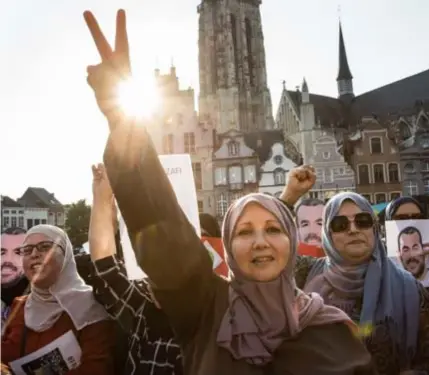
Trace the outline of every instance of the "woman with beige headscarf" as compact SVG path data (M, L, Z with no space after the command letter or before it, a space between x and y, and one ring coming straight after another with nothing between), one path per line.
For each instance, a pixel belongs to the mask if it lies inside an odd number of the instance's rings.
M74 364L70 366L73 370L64 373L65 367L61 364L61 369L45 368L59 365L53 361L43 361L40 365L43 371L48 370L48 373L62 373L82 375L105 374L112 374L113 365L112 356L112 350L114 342L114 329L112 324L103 308L94 300L91 287L87 286L77 273L71 242L65 232L58 227L47 225L37 225L27 232L23 245L20 249L23 256L23 265L24 271L32 286L31 293L27 296L16 298L12 308L12 312L6 326L1 346L2 362L8 364L40 349L67 333L71 331L81 349L81 355Z

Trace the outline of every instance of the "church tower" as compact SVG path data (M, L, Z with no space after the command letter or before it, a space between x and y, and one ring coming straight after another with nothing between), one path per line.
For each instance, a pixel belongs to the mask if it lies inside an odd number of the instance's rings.
M261 0L203 0L198 7L199 19L199 75L200 85L199 108L200 115L205 116L212 121L219 133L223 133L231 129L246 132L273 128L272 103L267 81L264 43L260 10Z
M339 25L339 69L337 79L338 91L338 95L339 99L346 101L354 97L353 84L353 77L350 70L347 57L343 35L342 31L341 22Z

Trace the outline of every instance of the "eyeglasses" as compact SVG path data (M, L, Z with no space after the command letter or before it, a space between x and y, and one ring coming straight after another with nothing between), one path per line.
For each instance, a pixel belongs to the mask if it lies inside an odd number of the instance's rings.
M331 232L337 233L346 231L350 229L351 222L354 222L356 228L361 230L366 229L372 228L374 225L374 221L370 213L364 212L356 214L353 220L351 220L346 216L339 215L334 217L331 222L330 226Z
M409 220L421 220L425 219L424 215L421 213L415 213L411 214L402 214L394 215L392 219L396 221Z
M52 241L42 241L36 244L30 244L23 246L19 248L20 252L21 255L26 256L30 256L33 252L34 248L36 248L38 253L41 254L47 253L48 251L52 249L54 245L60 247L64 253L64 249L59 245Z

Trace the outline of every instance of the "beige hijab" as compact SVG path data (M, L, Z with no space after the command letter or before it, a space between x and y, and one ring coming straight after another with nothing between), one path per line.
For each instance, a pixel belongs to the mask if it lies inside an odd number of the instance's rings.
M27 327L37 332L42 332L47 330L52 327L59 318L63 312L67 313L73 322L76 329L80 330L89 325L90 325L109 318L103 307L95 301L91 287L85 284L83 280L78 274L73 254L72 245L66 233L61 229L57 227L43 224L35 226L28 231L25 238L24 243L28 237L33 234L42 234L63 248L65 253L58 248L57 260L62 261L62 269L56 282L47 290L42 290L33 286L25 304L24 318Z

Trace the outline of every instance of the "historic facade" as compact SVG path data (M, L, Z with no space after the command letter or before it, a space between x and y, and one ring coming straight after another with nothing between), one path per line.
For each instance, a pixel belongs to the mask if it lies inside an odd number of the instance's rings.
M353 145L354 150L350 160L352 165L356 171L356 191L366 197L371 203L376 204L390 201L402 195L402 175L400 165L400 156L397 145L391 137L391 133L386 127L381 125L375 117L363 117L359 128L355 133L350 135L349 140Z
M259 187L259 192L279 197L282 192L287 181L289 171L298 165L287 156L283 134L281 131L274 130L260 134L256 142L256 148L258 155L260 164Z
M195 109L194 89L190 88L181 91L175 67L171 67L169 74L161 75L159 69L155 70L155 75L162 102L162 110L155 115L148 128L159 154L190 154L193 166L199 208L200 212L215 214L215 204L213 198L213 186L212 157L214 138L214 131L210 122L201 121Z
M216 215L219 220L223 218L229 205L242 196L252 192L258 191L258 176L259 162L257 152L247 144L245 134L231 129L230 131L219 136L219 142L213 154L213 163L214 187L216 206Z
M260 10L261 0L222 0L218 1L208 0L203 0L198 7L199 19L199 62L200 90L199 105L200 117L214 124L219 135L230 130L246 132L273 128L272 106L270 94L267 83L264 42Z
M394 138L399 148L399 153L403 178L402 189L405 195L429 195L429 110L427 111L422 107L414 116L402 116L390 126L394 134Z
M286 90L285 83L276 118L276 127L283 130L285 135L302 155L305 163L320 163L324 161L319 158L328 160L328 155L334 155L344 166L334 170L325 178L325 171L316 166L319 178L311 194L317 197L322 190L335 191L356 189L375 203L391 200L399 195L427 196L429 184L427 172L429 141L429 132L427 123L429 108L429 69L414 75L359 95L355 96L353 88L353 78L348 62L341 23L339 29L339 69L337 79L338 98L334 98L311 93L305 80L301 90ZM333 189L329 185L331 180L342 181L343 186ZM350 184L352 169L357 177L354 184ZM325 150L321 154L320 140L318 136L322 137ZM330 143L331 151L326 150ZM312 153L320 158L311 157Z

